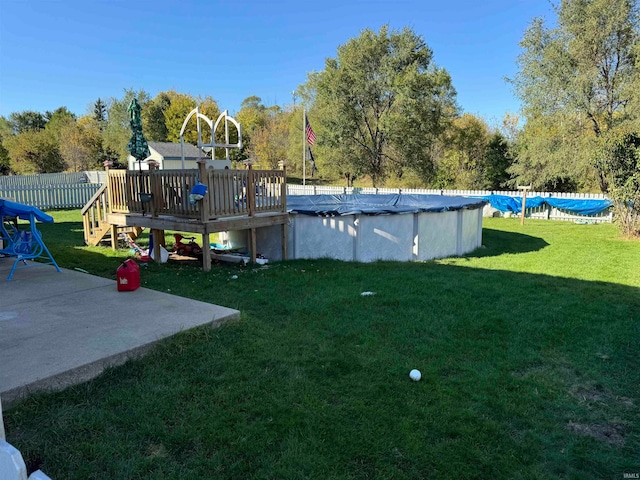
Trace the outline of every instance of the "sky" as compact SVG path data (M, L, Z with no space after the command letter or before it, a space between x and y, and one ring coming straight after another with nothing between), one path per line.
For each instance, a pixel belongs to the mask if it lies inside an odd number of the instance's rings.
M253 95L260 97L265 105L287 105L293 102L292 92L306 81L308 73L323 70L327 58L336 57L338 47L368 28L376 31L385 24L396 30L408 27L421 36L433 51L435 64L449 71L461 111L481 116L496 126L507 112L517 113L521 106L505 78L516 75L520 40L534 17L554 18L550 0L234 0L127 0L0 0L0 115L27 110L46 112L64 106L77 115L86 114L97 99L122 98L125 88L143 89L153 97L163 91L172 90L197 96L211 96L232 114L238 111L242 100Z

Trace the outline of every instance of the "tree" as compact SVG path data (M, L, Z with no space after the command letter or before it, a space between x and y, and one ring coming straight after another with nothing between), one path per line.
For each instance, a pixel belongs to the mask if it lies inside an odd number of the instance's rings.
M165 121L165 112L169 107L171 103L171 92L160 92L153 100L149 102L145 109L143 109L143 123L145 135L149 141L163 142L167 141L168 132Z
M94 104L93 111L93 118L99 125L103 125L107 120L107 105L99 97Z
M42 113L33 111L24 111L22 112L15 112L10 114L9 119L12 126L12 133L16 135L28 131L44 129L47 122L47 120Z
M535 19L527 30L521 43L523 50L518 60L520 71L513 80L517 93L522 100L527 124L518 140L518 159L512 171L516 176L515 182L532 182L536 187L555 184L573 184L580 188L588 188L595 180L602 191L608 190L604 172L587 163L600 136L638 119L639 108L633 106L639 83L636 65L638 42L637 4L635 0L562 0L556 8L557 24L555 28L548 28L541 19Z
M436 185L441 188L482 189L489 187L487 176L487 155L489 136L489 128L483 120L470 114L466 113L453 121L451 126L443 136L443 155L437 162Z
M52 112L47 111L45 114L47 121L45 128L47 131L51 132L54 137L60 140L61 131L65 129L68 126L74 124L76 120L76 116L63 106Z
M620 226L622 233L629 236L640 236L640 134L632 131L621 131L614 135L609 136L595 153L594 158L598 168L604 175L610 187L609 195L614 203L615 220Z
M53 173L64 171L64 162L60 153L57 138L49 132L44 130L28 130L2 141L9 154L10 160L10 167L15 173L20 174Z
M488 188L492 190L498 190L507 186L510 176L508 170L513 162L513 158L511 154L509 145L506 138L500 132L495 132L489 139L487 146L486 157L486 171L485 176Z
M248 158L248 153L251 147L253 134L257 130L265 127L268 121L268 111L266 106L262 104L262 99L257 96L251 96L246 98L242 101L240 110L235 117L242 126L242 133L243 147L241 151L235 152L233 156L235 161L240 161Z
M65 164L65 170L78 172L76 171L90 170L102 167L103 152L102 151L102 139L100 127L100 123L93 117L86 117L82 118L76 122L68 124L61 132L60 139L60 152Z
M271 110L271 114L267 117L265 125L257 127L253 133L249 153L263 168L274 169L278 169L279 163L286 160L289 147L289 127L290 113L282 112L278 110Z
M304 99L313 104L311 111L318 127L318 143L330 148L335 156L332 160L348 173L367 174L375 185L393 172L400 172L405 168L413 169L426 181L433 177L434 165L430 153L430 147L443 130L447 118L455 112L454 92L448 72L432 63L432 52L421 37L406 27L401 32L390 31L388 26L383 26L378 33L368 29L338 48L337 57L327 59L324 71L309 75L308 85L299 90Z

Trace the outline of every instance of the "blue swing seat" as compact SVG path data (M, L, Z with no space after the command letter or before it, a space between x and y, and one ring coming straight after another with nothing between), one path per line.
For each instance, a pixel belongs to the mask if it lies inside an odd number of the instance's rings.
M55 220L37 208L0 198L0 238L2 242L2 248L0 248L0 256L7 256L14 259L12 267L7 280L11 280L16 269L36 266L53 265L59 273L60 269L47 248L36 226L36 221L51 223ZM17 222L17 218L29 221L29 230L21 230ZM27 260L38 260L38 262L27 262Z

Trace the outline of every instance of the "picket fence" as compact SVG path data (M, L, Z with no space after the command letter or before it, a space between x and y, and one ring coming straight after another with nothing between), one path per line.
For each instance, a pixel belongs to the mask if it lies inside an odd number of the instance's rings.
M80 208L84 206L93 196L97 192L101 185L92 183L76 183L72 184L52 184L30 185L14 185L10 186L0 185L0 198L6 198L21 203L37 207L44 210L49 209Z
M78 172L6 176L0 176L0 197L26 204L42 209L81 208L88 202L106 180L106 171L84 171Z
M427 189L381 188L371 188L304 185L288 185L288 195L312 195L369 194L411 194L453 196L484 197L492 194L509 196L521 198L523 193L519 191L462 190ZM610 223L613 219L613 213L611 209L606 210L598 214L589 216L576 214L550 206L545 203L539 207L526 209L525 214L526 218L595 223ZM609 198L602 194L576 193L528 192L526 197L532 197L536 196L575 199L582 200L601 200ZM484 216L493 216L500 214L488 204L484 209Z
M68 173L56 173L44 174L22 175L18 175L0 176L0 187L5 186L19 186L42 185L55 185L66 184L85 183L88 181L85 172L70 172Z

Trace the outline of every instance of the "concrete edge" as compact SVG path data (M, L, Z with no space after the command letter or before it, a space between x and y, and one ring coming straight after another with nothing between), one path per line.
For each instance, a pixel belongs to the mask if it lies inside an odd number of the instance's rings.
M147 343L119 353L79 366L46 378L39 379L26 385L20 386L0 393L0 399L5 410L33 393L45 391L59 391L71 386L86 382L100 375L105 369L122 365L130 359L140 358L150 351L155 345L179 333L202 327L207 325L213 328L218 328L229 322L240 320L240 311L193 327L178 330L173 334L162 337Z

